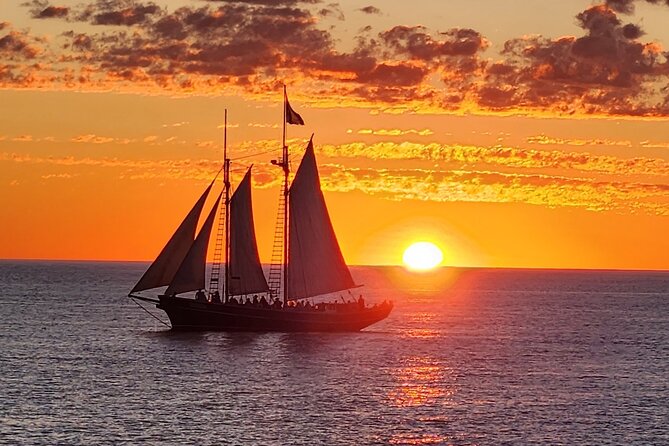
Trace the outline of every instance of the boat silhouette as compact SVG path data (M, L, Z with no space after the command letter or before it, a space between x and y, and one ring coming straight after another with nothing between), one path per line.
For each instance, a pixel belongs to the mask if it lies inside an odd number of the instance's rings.
M227 110L226 116L223 171L224 175L224 190L219 194L196 237L198 220L219 173L205 190L160 253L128 295L132 298L153 303L168 315L172 330L269 331L294 332L329 332L358 331L387 317L393 308L392 302L385 301L377 305L367 305L361 294L356 300L349 290L357 287L342 254L329 215L321 188L312 135L293 180L289 183L290 168L286 138L286 124L304 125L302 118L290 107L284 88L284 125L282 158L271 163L283 169L284 176L272 263L267 281L259 257L254 227L251 188L251 165L231 197L230 160L227 156ZM223 208L219 216L214 258L210 275L209 289L205 288L207 252L219 205ZM349 296L348 302L340 295L341 302L317 302L323 297L347 291ZM167 286L155 299L138 293ZM194 293L194 298L184 293Z

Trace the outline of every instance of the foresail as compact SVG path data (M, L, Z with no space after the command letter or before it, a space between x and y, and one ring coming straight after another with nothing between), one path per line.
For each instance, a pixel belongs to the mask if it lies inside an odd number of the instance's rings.
M251 169L249 168L230 200L230 242L229 295L238 295L267 292L269 288L263 272L259 258L254 226L251 192Z
M355 286L349 270L343 258L327 209L321 189L312 141L310 141L289 192L289 255L287 267L288 279L288 299L298 299L325 294L351 288Z
M167 295L174 295L185 292L204 289L205 287L206 255L210 236L217 209L222 193L217 198L215 203L212 209L204 223L197 237L192 244L188 252L179 267L165 293Z
M207 188L180 225L155 260L132 290L131 293L159 287L169 285L190 248L193 243L199 218L207 197L213 185L213 181Z

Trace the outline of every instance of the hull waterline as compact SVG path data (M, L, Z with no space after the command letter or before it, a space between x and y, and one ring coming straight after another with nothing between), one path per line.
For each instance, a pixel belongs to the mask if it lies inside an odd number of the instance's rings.
M336 310L278 309L266 308L244 305L215 304L174 297L160 296L160 303L156 306L167 313L173 330L182 331L266 331L289 332L352 332L360 330L386 318L392 309L392 302L363 309L346 307L342 305Z

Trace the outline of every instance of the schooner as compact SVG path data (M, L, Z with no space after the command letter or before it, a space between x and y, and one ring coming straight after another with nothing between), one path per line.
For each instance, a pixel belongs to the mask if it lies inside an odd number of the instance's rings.
M387 317L393 306L391 302L370 306L360 297L357 302L312 305L307 299L348 290L357 287L345 262L332 225L321 188L312 135L292 182L288 182L290 171L286 137L286 124L304 125L302 118L289 105L284 86L284 109L282 158L271 163L283 169L284 176L278 233L281 238L280 264L270 267L269 283L264 274L259 257L254 227L251 186L251 165L230 197L230 161L227 154L227 110L225 130L223 175L224 186L196 236L197 223L220 171L208 186L160 253L128 295L134 299L155 303L156 307L167 312L173 330L282 331L358 331ZM216 245L222 247L223 259L215 257L210 276L209 290L205 288L207 251L219 204L222 206ZM157 298L147 297L137 293L163 287L167 287ZM195 291L196 299L181 295ZM219 272L223 262L223 281Z

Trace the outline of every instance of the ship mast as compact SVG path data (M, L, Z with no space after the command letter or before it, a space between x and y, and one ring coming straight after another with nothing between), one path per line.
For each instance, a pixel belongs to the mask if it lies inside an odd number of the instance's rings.
M225 198L225 236L224 287L224 297L223 302L227 303L229 296L229 278L230 245L229 241L230 229L230 215L229 211L230 199L230 160L227 156L227 109L225 109L224 122L224 176Z
M280 166L283 170L284 174L284 202L283 245L284 251L283 274L284 290L283 303L286 307L288 300L288 276L287 272L288 268L288 245L289 241L288 224L288 207L289 191L288 187L289 173L288 147L286 143L286 134L287 120L286 111L287 96L286 87L284 83L284 96L283 119L282 156L282 160Z
M275 233L275 248L279 247L277 241L281 242L283 254L282 261L278 264L276 269L274 269L274 259L270 271L270 289L278 294L277 290L281 289L281 274L283 277L283 304L287 304L289 297L288 262L290 241L289 226L289 177L290 171L288 147L286 137L287 124L300 125L304 125L303 118L291 108L287 96L286 87L284 83L283 90L284 96L283 119L282 146L282 156L280 160L271 160L272 164L282 168L284 174L284 178L282 196L283 200L280 200L278 216L277 217L277 229ZM283 223L281 238L279 238L279 222ZM278 249L273 252L273 260L275 254L282 252Z

